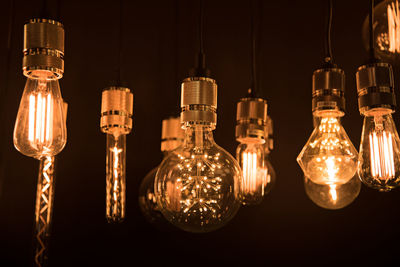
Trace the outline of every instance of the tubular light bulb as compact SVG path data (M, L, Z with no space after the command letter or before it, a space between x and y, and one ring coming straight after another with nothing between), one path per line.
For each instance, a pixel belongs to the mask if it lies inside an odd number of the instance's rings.
M313 182L319 184L342 184L346 183L355 175L357 168L357 152L346 133L340 122L340 116L337 112L328 111L320 113L321 117L316 117L316 126L311 136L298 157L297 160L305 175Z
M398 64L400 53L400 4L398 0L385 0L374 7L374 48L378 56L382 59L393 64ZM365 47L369 49L369 19L368 15L363 24L363 38Z
M157 201L154 189L154 183L156 174L159 167L158 166L149 172L143 180L140 186L139 191L139 206L146 220L159 228L164 228L168 225L170 225L163 216L157 204ZM161 149L164 155L164 158L168 156L171 151L182 145L184 136L184 132L181 127L180 118L178 117L171 117L162 121Z
M308 197L317 205L322 208L334 210L343 208L349 205L358 197L361 187L361 183L357 176L354 177L344 184L330 184L326 185L313 183L311 180L305 177L304 182L305 190Z
M399 185L400 181L400 141L398 135L391 113L391 111L386 109L387 110L377 110L365 114L360 147L358 173L362 181L369 186L384 191L388 191Z
M33 72L27 80L20 104L14 130L14 145L18 151L27 156L38 158L45 156L53 156L58 154L64 147L66 143L66 124L63 115L63 102L60 91L58 80L50 72L37 70Z
M126 134L129 134L132 128L133 96L129 89L124 87L113 86L103 90L102 96L101 117L100 126L102 131L107 134L106 153L106 218L109 223L124 221L125 216L126 194Z
M185 136L183 145L172 151L162 162L156 175L155 188L157 204L165 218L174 225L183 230L190 232L209 232L224 226L236 213L240 207L239 192L239 180L241 176L241 170L235 159L227 152L214 142L212 132L216 124L216 104L217 85L213 79L202 77L192 77L184 80L182 84L181 113L181 120L185 128Z

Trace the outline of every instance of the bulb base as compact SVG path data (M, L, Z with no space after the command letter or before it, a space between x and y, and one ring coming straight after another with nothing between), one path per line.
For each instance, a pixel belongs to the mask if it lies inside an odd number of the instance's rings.
M184 127L189 127L192 125L205 125L210 126L213 130L216 127L217 117L216 111L217 107L217 85L214 79L203 77L189 77L184 80L181 87L181 121Z
M252 143L265 143L265 140L268 134L267 131L268 116L267 115L267 101L261 98L241 98L237 104L236 129L235 134L237 141L247 143L251 142Z
M46 71L57 79L62 78L64 71L64 27L62 23L50 19L36 18L31 20L26 24L24 26L24 37L23 60L22 64L23 68L23 74L28 77L35 78L35 71Z
M184 139L184 131L182 128L181 122L179 117L169 117L171 118L164 119L162 122L161 148L161 152L171 151L173 150L182 144Z
M339 68L322 68L314 71L312 79L312 110L315 116L322 111L336 111L344 115L345 107L344 89L345 87L345 74L343 70Z
M394 84L393 71L391 65L387 63L373 63L360 66L357 71L356 78L359 110L361 114L363 114L373 109L388 109L394 111L396 107L396 101L394 91Z
M123 87L112 86L104 89L102 93L101 117L100 122L100 127L103 133L118 135L119 134L128 134L132 129L133 100L133 95L129 88Z
M266 148L270 151L272 151L274 147L273 136L273 122L270 116L267 116L266 135L267 133L266 142Z

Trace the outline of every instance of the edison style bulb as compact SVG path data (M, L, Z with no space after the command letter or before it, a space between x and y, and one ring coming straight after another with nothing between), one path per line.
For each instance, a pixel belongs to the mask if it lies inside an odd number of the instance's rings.
M320 112L321 116L316 118L316 126L311 136L298 157L297 160L305 175L313 182L319 184L342 184L346 183L355 175L357 168L357 152L346 133L340 122L340 113L332 111Z
M139 190L139 206L146 220L154 225L160 229L165 229L166 227L171 225L164 217L161 212L157 204L157 201L154 189L155 179L156 174L159 167L159 166L153 169L146 175L141 184ZM161 147L161 151L163 151L164 157L167 157L170 152L183 144L184 132L181 126L180 117L171 117L162 121Z
M46 156L53 156L58 154L64 147L66 143L66 124L63 115L63 101L61 95L58 81L54 75L50 72L37 70L32 72L32 74L28 77L22 97L19 108L14 130L14 147L23 154L30 157L39 158Z
M344 184L332 184L326 185L318 184L313 182L309 179L305 177L304 180L304 184L306 193L311 200L317 205L322 208L334 210L343 208L349 205L358 197L361 187L361 183L357 176L354 177Z
M391 113L391 109L375 109L365 113L360 147L358 173L363 182L370 187L383 191L388 191L396 187L400 184L400 141L398 135Z
M223 226L234 217L240 206L239 195L239 181L241 174L239 165L231 155L214 142L211 127L200 125L194 125L186 127L184 144L173 151L162 162L156 175L155 188L158 206L165 218L180 229L190 232L207 232L215 230Z
M400 4L398 0L385 0L374 7L374 48L378 56L383 60L391 63L397 65L400 58ZM363 38L366 49L369 49L369 19L368 15L363 24Z

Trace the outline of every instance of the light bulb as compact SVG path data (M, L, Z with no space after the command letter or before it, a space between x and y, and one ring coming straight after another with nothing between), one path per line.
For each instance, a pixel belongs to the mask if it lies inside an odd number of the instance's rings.
M316 117L316 126L311 136L298 157L297 160L305 175L313 182L319 184L342 184L346 183L355 175L357 168L357 152L346 133L340 122L340 114L330 111L319 113L322 117Z
M27 80L20 104L14 130L14 145L18 151L27 156L38 158L45 156L53 156L59 153L64 147L66 143L66 124L63 115L63 101L61 95L58 81L54 75L47 71L38 70L33 72Z
M381 62L368 64L359 67L356 75L359 110L364 117L364 121L361 139L358 167L358 174L363 183L372 188L382 191L388 191L400 185L400 142L396 128L391 114L395 111L396 105L394 90L394 81L392 68L390 64Z
M130 133L132 127L133 95L129 89L124 87L112 86L103 90L102 96L101 117L100 126L102 131L107 134L106 155L106 218L109 223L123 221L125 217L126 201L126 135Z
M239 100L237 104L236 126L235 133L237 141L240 142L236 151L236 157L242 170L243 175L241 181L240 194L243 205L252 205L261 203L262 202L267 184L268 175L266 167L265 146L265 142L268 135L267 122L268 122L267 111L267 101L261 98L246 97Z
M269 152L268 148L266 148L264 154L264 161L265 163L264 168L265 176L264 174L265 179L264 184L264 196L268 194L271 191L275 184L276 180L276 173L270 161L269 156ZM263 145L266 147L267 147L267 145Z
M172 151L162 162L156 175L155 186L155 191L157 199L157 204L165 218L174 225L183 230L190 232L207 232L215 230L223 226L234 217L240 206L239 193L239 180L241 176L241 170L235 159L227 152L216 144L213 139L212 129L216 126L216 104L217 85L213 79L201 77L192 77L184 80L182 87L182 94L181 105L182 109L181 118L185 128L185 137L183 145Z
M400 142L396 128L391 114L391 110L385 109L378 110L380 109L365 114L360 147L358 173L362 181L369 186L384 191L388 191L399 185L400 181Z
M374 20L373 24L374 30L374 48L377 55L384 61L397 65L400 58L400 4L398 0L385 0L374 7ZM363 25L363 39L365 47L369 50L369 16L367 16Z
M154 183L156 174L159 167L157 167L151 170L145 177L141 183L139 190L139 206L143 214L147 221L151 223L160 229L164 229L168 226L170 226L169 222L165 219L160 210L157 204L157 201L154 189ZM180 146L183 142L184 132L181 127L180 118L178 117L171 117L162 121L161 149L164 154L164 158L167 157L170 152Z
M318 184L313 182L309 179L305 177L304 182L305 190L308 197L317 205L322 208L334 210L343 208L347 206L353 202L358 196L361 188L361 183L357 176L355 176L346 183L342 184Z

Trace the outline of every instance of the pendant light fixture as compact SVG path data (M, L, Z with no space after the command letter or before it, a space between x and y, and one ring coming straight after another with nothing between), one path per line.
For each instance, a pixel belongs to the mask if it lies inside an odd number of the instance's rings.
M199 33L200 49L197 60L197 67L191 71L190 76L183 81L181 89L181 122L185 130L185 137L182 145L170 153L162 162L156 175L155 184L155 192L157 200L157 204L165 218L174 225L183 230L190 232L210 232L223 226L234 217L240 206L239 195L239 181L241 174L239 165L231 155L214 142L212 131L216 128L217 86L215 80L210 78L209 72L206 68L203 46L203 0L200 0Z
M102 93L101 115L100 124L101 131L107 134L106 151L106 218L109 223L115 223L123 221L125 217L126 201L126 135L130 133L132 129L133 99L133 95L128 87L122 86L121 77L122 43L123 33L122 28L123 0L119 0L119 38L117 76L116 85L105 88Z
M344 71L338 67L333 62L330 37L332 13L332 0L329 0L329 20L325 45L325 61L321 68L314 71L312 81L312 108L315 124L315 128L306 144L297 158L297 160L306 177L316 184L324 184L331 185L344 184L351 180L356 173L357 167L357 152L346 133L340 122L341 117L345 115L345 100L344 96L345 76Z
M160 228L161 228L167 224L169 224L163 216L157 204L157 200L156 200L154 183L156 174L159 168L159 165L148 173L143 180L140 186L139 193L139 206L143 214L147 221ZM163 153L165 158L175 149L183 144L184 132L181 126L180 117L170 117L162 121L161 150ZM179 203L175 202L171 202L170 205L173 206L179 206ZM172 198L176 200L180 198L174 197ZM168 189L171 191L172 188Z
M256 34L255 23L256 17L255 13L259 5L257 7L258 0L252 0L251 9L251 81L250 88L247 93L246 97L240 99L237 105L236 128L236 139L240 143L236 152L236 156L243 173L240 186L242 203L246 205L258 204L262 201L266 191L270 190L269 188L272 184L269 167L267 161L267 154L268 150L265 145L268 134L268 130L267 101L258 96L257 76L256 43Z
M364 117L359 156L358 167L358 174L365 185L381 191L388 191L400 185L400 142L396 128L392 116L396 107L396 103L394 91L394 82L393 71L391 65L387 63L378 61L375 55L373 23L374 19L374 1L371 0L369 17L370 45L369 49L370 57L369 62L359 67L356 74L359 111Z

